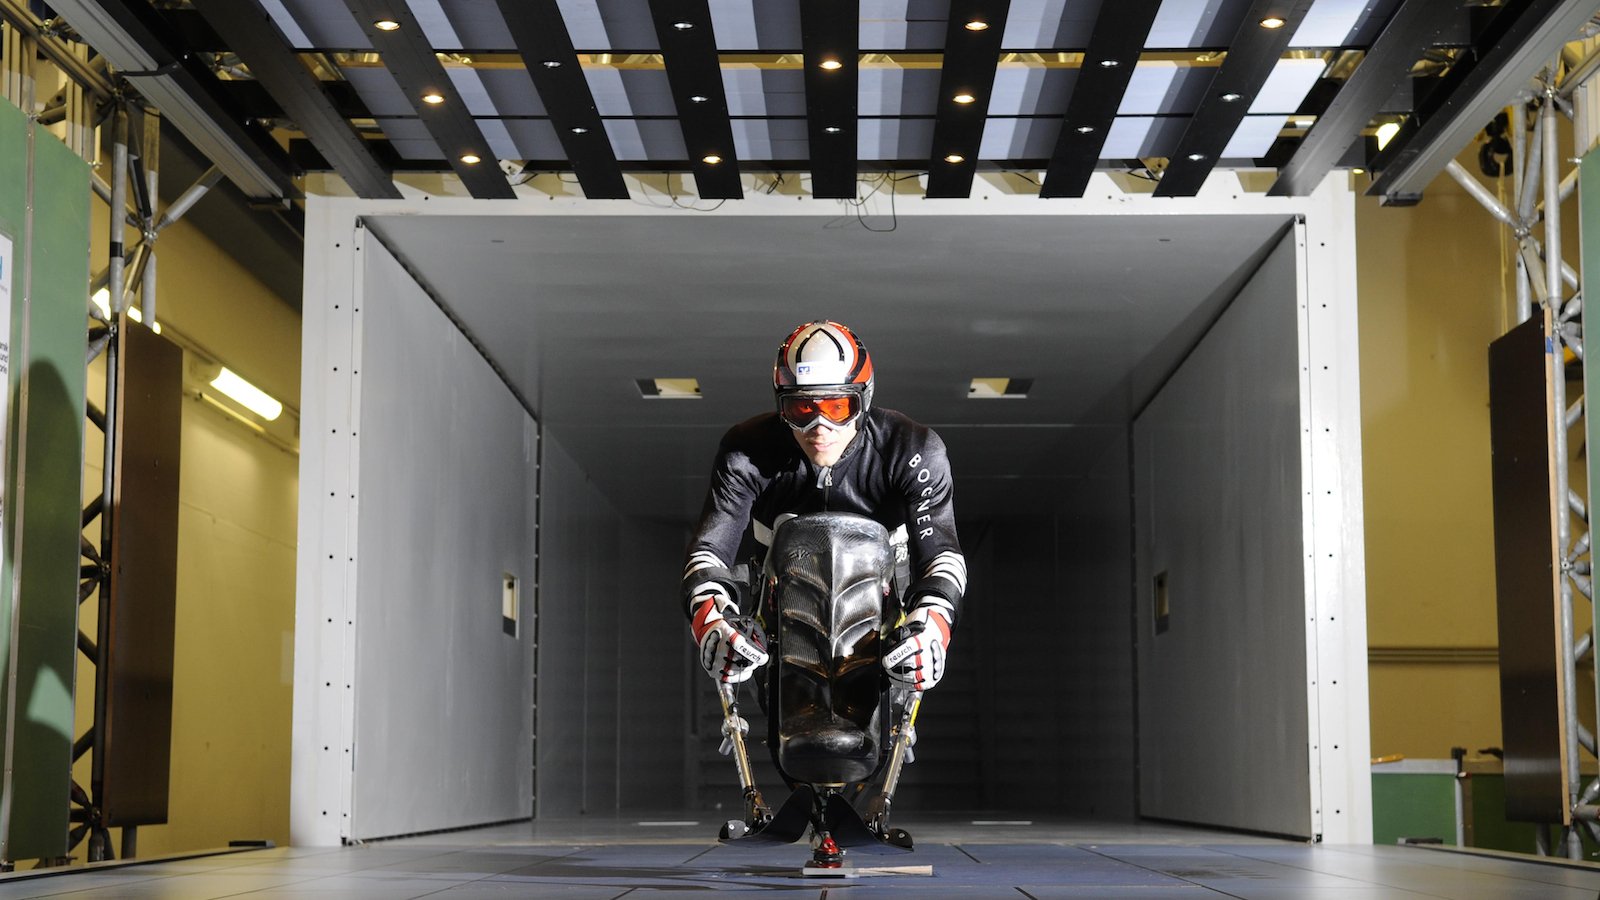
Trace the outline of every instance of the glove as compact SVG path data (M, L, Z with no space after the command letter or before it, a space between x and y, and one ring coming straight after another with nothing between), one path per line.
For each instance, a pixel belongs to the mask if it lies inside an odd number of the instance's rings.
M947 648L950 641L951 625L950 606L941 598L929 596L919 599L918 603L891 635L892 645L882 658L882 664L891 678L907 687L919 692L935 687L944 674Z
M758 642L737 629L727 618L739 615L739 610L724 587L712 581L698 587L691 601L691 632L699 650L700 665L715 679L723 683L740 683L750 678L756 669L768 661L768 655Z

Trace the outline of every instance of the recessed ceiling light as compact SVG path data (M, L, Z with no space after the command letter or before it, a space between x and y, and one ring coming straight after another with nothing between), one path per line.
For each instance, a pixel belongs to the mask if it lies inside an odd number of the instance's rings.
M1227 92L1220 95L1220 99L1224 102L1231 103L1236 102L1242 99L1242 95L1235 92Z
M482 160L478 155L471 153L461 155L460 159L464 164L473 165L478 163Z
M1076 128L1077 133L1082 134L1090 134L1096 130L1095 126L1089 125L1084 125Z
M690 30L694 27L693 23L686 21L679 21L674 23L673 24L673 28L680 31L685 31Z
M443 95L437 92L430 92L422 95L421 99L426 103L431 104L439 104L443 103L445 99Z
M1364 174L1365 170L1359 167L1355 167L1351 169L1352 173L1357 175Z
M1113 59L1104 59L1099 62L1099 65L1104 68L1115 68L1120 66L1120 61Z
M589 129L582 126L575 126L570 129L571 133L580 135L588 133Z
M1201 153L1192 153L1187 156L1189 160L1197 162L1206 159L1205 154Z
M709 154L701 158L703 162L709 165L715 165L720 163L723 159L719 155L713 154Z
M952 100L956 103L965 105L975 102L975 96L969 93L962 92L957 94L952 97Z
M643 399L701 399L703 394L696 378L642 378L634 380Z
M1376 131L1377 146L1380 151L1384 149L1400 130L1399 123L1391 121L1379 126Z
M1286 20L1280 17L1274 16L1270 16L1260 20L1260 26L1267 29L1277 29L1282 27L1286 24Z
M830 58L824 60L819 63L820 68L831 71L842 68L843 63L836 59Z
M689 98L691 102L698 104L707 102L709 98L705 95L700 95L693 95Z
M965 158L962 154L952 153L944 157L945 162L953 164L964 162Z
M989 25L985 22L980 20L967 21L964 26L967 31L980 32L988 29Z
M387 32L397 30L401 27L398 21L390 19L378 19L373 24L376 29Z
M1030 378L998 377L975 377L970 380L968 399L1024 399L1031 389L1034 379Z
M546 68L551 69L559 68L562 64L559 60L550 59L542 61L542 65Z
M832 134L837 134L841 132L842 128L838 126L826 126L824 129L825 133Z

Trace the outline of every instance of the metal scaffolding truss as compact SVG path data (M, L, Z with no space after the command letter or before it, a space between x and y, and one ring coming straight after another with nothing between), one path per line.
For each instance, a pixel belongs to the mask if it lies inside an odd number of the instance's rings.
M1558 115L1573 117L1578 153L1594 143L1586 116L1579 115L1574 103L1589 105L1589 83L1600 57L1592 56L1580 64L1566 67L1559 56L1538 74L1534 88L1507 109L1507 135L1513 143L1510 203L1502 201L1455 160L1446 165L1449 175L1510 231L1515 243L1516 323L1524 323L1537 314L1544 318L1547 344L1547 423L1552 460L1553 496L1562 500L1552 512L1560 572L1559 673L1563 699L1565 782L1570 825L1563 825L1553 845L1548 827L1536 828L1537 852L1583 858L1582 830L1600 844L1600 777L1584 784L1580 768L1580 747L1596 757L1596 738L1579 717L1578 665L1594 653L1595 622L1591 570L1591 535L1586 502L1572 486L1569 436L1574 429L1584 432L1585 398L1568 402L1568 380L1581 380L1583 364L1583 299L1577 269L1562 258L1562 203L1576 191L1580 175L1571 154L1564 158L1560 150ZM1579 637L1580 594L1591 606L1589 627Z

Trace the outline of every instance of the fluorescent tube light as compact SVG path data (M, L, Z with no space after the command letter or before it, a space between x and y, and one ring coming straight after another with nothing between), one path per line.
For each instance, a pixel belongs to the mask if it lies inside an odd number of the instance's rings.
M224 366L210 385L267 421L273 421L282 413L282 404Z

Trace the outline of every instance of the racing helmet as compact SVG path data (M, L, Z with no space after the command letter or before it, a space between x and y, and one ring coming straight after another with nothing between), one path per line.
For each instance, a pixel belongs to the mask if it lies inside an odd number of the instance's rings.
M793 428L807 430L820 424L841 428L847 427L870 408L874 387L873 366L866 348L847 326L828 320L818 320L799 326L780 344L773 374L774 393L780 415Z

